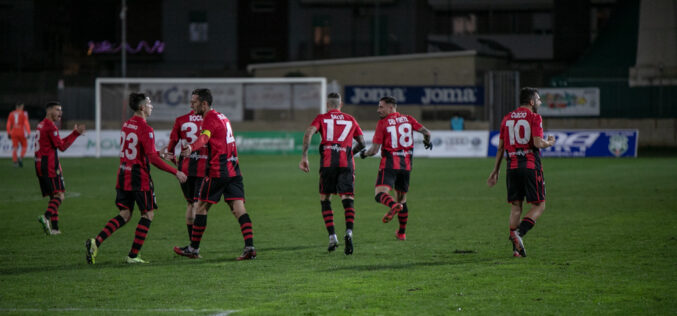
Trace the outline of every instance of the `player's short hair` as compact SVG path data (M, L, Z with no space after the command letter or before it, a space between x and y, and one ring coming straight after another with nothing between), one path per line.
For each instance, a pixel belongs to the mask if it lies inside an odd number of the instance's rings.
M380 97L380 101L382 101L387 104L390 104L396 107L397 105L397 101L394 97L390 96L386 96L381 98Z
M139 111L141 104L146 101L147 97L144 93L140 93L132 92L129 96L129 107L135 112Z
M22 101L17 101L15 105L15 108L18 108L25 105L24 104Z
M197 88L199 89L194 89L191 94L193 95L197 95L200 102L205 101L210 106L212 105L213 99L212 95L210 90L205 88Z
M45 106L45 109L48 110L54 107L55 106L61 106L61 102L56 100L52 101L48 101Z
M333 108L337 108L340 106L342 97L341 96L340 94L336 92L331 92L333 93L329 93L327 97L327 103L328 107Z
M520 97L519 95L520 105L528 105L532 99L533 100L538 92L539 91L535 88L529 87L523 87L520 91Z

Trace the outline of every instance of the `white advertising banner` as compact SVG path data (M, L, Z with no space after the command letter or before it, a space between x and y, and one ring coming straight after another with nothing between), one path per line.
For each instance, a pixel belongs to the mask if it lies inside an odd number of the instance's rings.
M434 146L433 151L425 150L422 142L423 138L420 133L414 133L414 156L419 157L486 157L489 144L489 131L441 131L433 130L431 141ZM59 157L96 157L96 131L88 131L83 135L78 137L72 145L64 152L59 152ZM101 157L118 157L120 150L120 130L102 130L101 135ZM238 135L237 140L238 149L244 152L255 149L259 144L257 139L246 135ZM11 141L7 136L7 132L0 132L0 157L11 157ZM158 151L168 145L170 130L155 130L156 148ZM27 158L32 158L34 154L34 132L28 140ZM364 131L364 138L368 149L371 145L374 131ZM288 139L281 139L290 152L294 150L293 141ZM65 138L71 131L62 129L60 136ZM265 147L271 147L275 144L265 143ZM281 147L276 149L285 150ZM279 143L274 145L279 147Z
M245 107L248 109L266 109L279 110L300 109L317 109L321 108L321 86L316 84L258 84L256 85L246 85L244 89L245 99Z
M242 89L243 90L242 84L218 84L200 83L196 84L188 83L140 83L140 90L149 96L154 107L152 115L147 119L150 121L174 121L176 117L186 114L191 110L190 105L191 93L194 89L201 88L205 88L210 89L213 97L212 108L224 114L232 121L243 121Z
M588 88L538 88L539 93L542 103L538 113L545 117L566 116L600 116L600 92L598 87L590 87Z
M448 157L486 157L486 153L488 149L489 131L459 131L433 130L431 140L433 146L433 150L425 150L422 142L423 138L422 134L414 132L414 157L433 157L437 158ZM365 142L369 148L372 142L374 131L364 131ZM375 157L381 157L379 152Z
M95 131L86 131L84 135L79 136L67 150L63 152L59 151L59 157L96 157L96 135ZM101 133L101 157L115 157L119 155L120 149L120 130L103 130ZM7 136L7 132L0 132L0 157L11 157L12 145L11 141ZM168 145L170 130L159 130L155 131L156 145L156 149L160 149ZM34 158L34 138L35 132L33 132L29 138L27 147L26 158ZM59 130L60 136L63 138L70 134L72 130Z

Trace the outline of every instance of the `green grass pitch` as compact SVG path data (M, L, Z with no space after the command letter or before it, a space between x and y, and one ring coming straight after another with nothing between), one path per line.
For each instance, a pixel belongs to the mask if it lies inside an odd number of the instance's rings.
M508 236L508 215L504 171L495 189L485 186L494 159L415 159L408 201L410 213L406 242L394 239L397 222L380 223L386 208L373 200L373 185L377 171L378 159L357 160L355 254L345 257L342 244L335 253L326 253L327 235L323 224L318 194L318 156L311 156L311 174L298 171L299 156L244 156L240 158L245 183L248 211L253 221L258 259L246 262L235 261L243 246L238 224L223 202L211 209L201 249L203 259L192 260L174 255L172 246L188 244L184 219L185 205L175 178L153 168L159 207L141 254L151 264L131 266L123 263L131 244L139 214L102 244L95 265L86 265L84 240L95 236L109 219L118 213L114 205L117 159L62 159L68 194L60 209L61 236L45 236L36 218L47 206L47 198L41 198L31 158L23 169L12 168L10 160L0 160L0 314L123 314L130 315L181 314L292 315L365 314L389 315L508 314L555 315L641 314L660 315L677 314L677 158L601 159L543 159L547 190L547 210L524 240L528 258L513 258ZM335 197L332 202L339 241L343 241L344 222L341 201Z

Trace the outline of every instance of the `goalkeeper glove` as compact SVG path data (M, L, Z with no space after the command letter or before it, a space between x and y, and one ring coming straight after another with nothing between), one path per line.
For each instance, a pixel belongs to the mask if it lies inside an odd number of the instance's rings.
M366 154L366 149L361 149L363 150L359 151L359 155L361 159L367 158L366 157L365 152Z
M433 149L433 144L429 141L431 140L426 141L424 140L423 142L425 150L426 149L431 150Z

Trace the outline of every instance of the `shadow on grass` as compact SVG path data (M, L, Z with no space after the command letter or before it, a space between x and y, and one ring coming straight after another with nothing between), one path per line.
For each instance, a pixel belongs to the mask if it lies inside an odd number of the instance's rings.
M440 259L435 261L429 261L407 262L399 263L379 264L357 265L348 265L321 270L325 272L331 272L343 270L356 271L369 271L390 270L409 269L417 267L428 267L441 266L460 265L469 264L488 263L495 264L496 258L480 258L464 256L465 257L459 259L451 258Z

